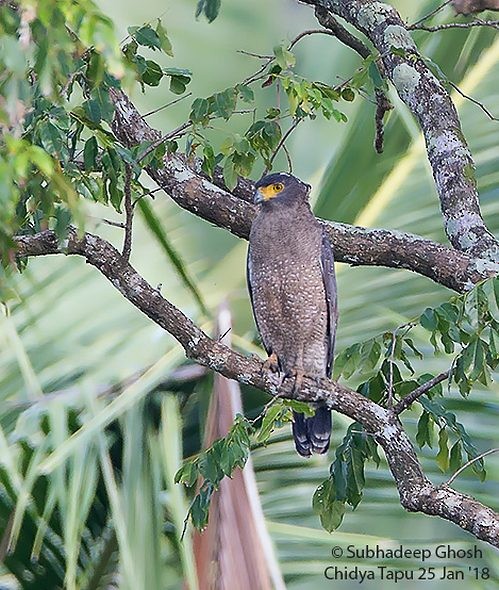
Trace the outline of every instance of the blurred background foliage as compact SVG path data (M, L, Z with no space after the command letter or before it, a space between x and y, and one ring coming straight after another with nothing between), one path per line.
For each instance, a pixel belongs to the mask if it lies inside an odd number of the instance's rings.
M171 337L144 317L94 270L78 259L61 256L32 260L24 273L8 275L6 285L13 297L0 317L0 482L0 522L18 541L13 548L0 547L5 559L0 575L0 588L60 588L65 577L67 588L180 588L193 575L188 535L181 541L179 528L189 504L171 477L183 457L198 451L212 383L211 375L199 375L187 382L172 380L178 367L184 363L183 354ZM296 175L314 186L312 197L316 214L328 219L408 231L445 242L437 199L419 130L405 107L392 92L395 108L386 125L384 154L378 156L373 149L375 104L361 96L345 107L348 123L305 120L288 142ZM477 545L493 575L489 581L466 578L470 588L494 588L499 577L499 554L447 522L403 511L386 464L368 469L364 500L332 536L322 530L311 508L312 493L327 474L329 462L323 458L304 460L295 454L288 426L276 431L267 446L255 448L252 457L266 520L288 588L330 588L322 573L327 565L372 565L363 560L332 560L331 547L336 544L431 546L449 542L455 547ZM173 43L174 59L164 56L164 65L191 69L193 97L210 95L240 81L255 70L255 60L237 50L269 54L275 45L317 25L311 10L291 0L224 1L219 18L212 24L194 18L195 0L142 2L98 0L97 4L114 22L120 39L127 36L127 27L161 18ZM195 282L209 313L204 313L167 254L140 215L136 218L131 263L152 285L161 284L163 294L208 331L213 330L213 316L220 302L228 300L233 316L233 344L242 350L255 351L255 334L245 283L246 243L178 208L160 191L151 204L163 232ZM338 264L340 319L337 349L390 330L450 297L449 291L411 273L380 268L350 268ZM475 29L414 34L421 51L437 63L450 80L494 111L499 103L499 41L493 30ZM498 122L490 120L478 106L453 93L475 160L484 216L492 231L499 232ZM296 49L298 73L333 84L349 77L360 62L357 55L330 37L314 36L302 40ZM452 390L444 402L466 427L481 452L498 445L498 387L487 390L476 387L467 400ZM499 456L486 458L487 480L482 483L467 470L456 482L457 487L499 510ZM188 99L148 117L149 122L166 133L187 119L192 101ZM142 94L136 85L131 98L142 113L152 111L174 98L165 83ZM98 221L113 214L99 205L87 207L87 228L120 245L122 232ZM423 332L415 331L415 341L427 354L419 372L440 372L449 366L446 356L433 357ZM400 0L393 2L409 23L438 5ZM436 448L420 451L426 472L435 483L449 478L435 464ZM242 387L246 414L255 416L267 399L262 393ZM344 436L349 420L336 414L331 455ZM217 133L243 132L250 122L234 118ZM413 435L420 410L416 407L403 418ZM448 6L435 17L437 22L453 18ZM404 583L408 589L430 586L432 582ZM450 560L444 565L465 566L479 564ZM337 588L357 587L357 582L334 583ZM419 562L406 560L398 566L418 568ZM85 426L76 439L70 436L80 422ZM451 588L454 583L440 581L438 588ZM275 107L275 97L260 98ZM275 167L287 167L280 155ZM47 446L57 449L47 460ZM52 473L39 476L40 465Z

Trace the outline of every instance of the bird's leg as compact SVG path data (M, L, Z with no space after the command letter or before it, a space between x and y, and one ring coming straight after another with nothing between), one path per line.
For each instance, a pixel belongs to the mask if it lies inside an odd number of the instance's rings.
M277 354L274 352L272 352L269 357L265 360L263 364L263 368L265 371L269 371L269 370L275 373L279 371L279 364Z
M303 370L299 369L292 369L286 373L286 377L294 377L293 393L295 393L299 391L301 387L305 373Z

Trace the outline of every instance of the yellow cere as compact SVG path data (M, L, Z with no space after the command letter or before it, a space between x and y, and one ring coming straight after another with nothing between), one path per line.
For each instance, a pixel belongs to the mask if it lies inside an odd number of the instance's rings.
M281 183L273 183L273 184L258 188L264 199L264 200L268 200L273 198L279 194L284 189L284 185Z

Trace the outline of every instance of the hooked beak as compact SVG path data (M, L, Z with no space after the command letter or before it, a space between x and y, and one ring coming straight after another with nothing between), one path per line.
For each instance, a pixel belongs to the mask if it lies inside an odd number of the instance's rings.
M262 192L259 189L255 192L253 200L254 204L258 204L262 203L265 199L265 198Z

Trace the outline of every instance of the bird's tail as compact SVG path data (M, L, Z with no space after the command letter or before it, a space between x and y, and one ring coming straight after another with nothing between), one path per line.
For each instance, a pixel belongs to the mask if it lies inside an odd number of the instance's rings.
M314 416L306 417L303 413L293 412L293 423L292 427L295 444L297 452L303 456L309 456L313 453L323 454L326 453L329 447L332 427L332 415L331 410L324 406L319 406Z

